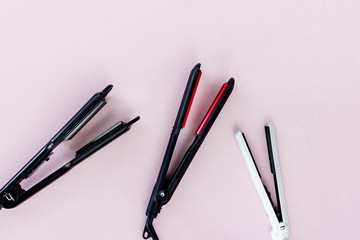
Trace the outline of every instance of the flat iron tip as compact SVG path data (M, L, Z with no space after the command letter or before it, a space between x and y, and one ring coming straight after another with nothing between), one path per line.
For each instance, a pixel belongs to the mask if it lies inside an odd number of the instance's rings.
M138 121L140 118L140 116L138 116L126 124L128 125L129 126L130 126L134 123Z
M108 93L112 90L113 86L112 84L109 84L102 92L103 97L107 96Z

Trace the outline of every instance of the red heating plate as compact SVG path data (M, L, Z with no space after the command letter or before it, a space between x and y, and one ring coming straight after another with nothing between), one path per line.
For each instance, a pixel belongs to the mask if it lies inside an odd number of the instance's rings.
M202 74L202 71L199 71L198 78L197 78L193 93L192 94L191 99L189 103L189 105L187 109L187 111L182 125L182 129L185 126L190 110L195 94L195 92L196 92L199 81Z
M228 83L225 83L220 90L214 101L211 106L204 118L198 129L196 134L199 135L203 129L210 117L221 98L225 91L228 85Z

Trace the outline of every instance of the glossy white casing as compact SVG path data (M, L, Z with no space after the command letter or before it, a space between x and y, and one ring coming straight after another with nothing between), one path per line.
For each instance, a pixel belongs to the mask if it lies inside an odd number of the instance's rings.
M270 134L272 150L276 175L276 179L278 188L278 192L281 210L283 221L279 222L273 207L270 201L266 191L259 175L253 159L242 132L238 131L235 134L236 140L249 171L251 177L259 196L261 200L272 227L271 236L273 240L285 240L289 239L290 235L290 229L288 219L285 197L279 158L278 147L276 137L275 127L272 123L268 122L267 125L270 130Z

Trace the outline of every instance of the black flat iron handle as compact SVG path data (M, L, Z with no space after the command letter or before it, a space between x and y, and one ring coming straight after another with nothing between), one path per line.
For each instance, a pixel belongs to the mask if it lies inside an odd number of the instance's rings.
M146 216L156 218L157 214L160 212L162 204L161 203L162 199L159 199L159 195L161 190L165 187L166 176L175 147L180 131L185 125L198 84L201 76L201 69L200 71L201 64L196 64L190 73L184 93L181 102L175 122L173 127L167 147L165 153L161 167L149 201L146 213Z
M4 191L9 188L13 188L18 185L19 185L21 181L31 176L37 169L41 164L48 160L52 152L62 141L67 140L72 137L106 104L105 98L112 88L112 85L109 85L101 92L96 93L65 125L25 166L16 173L14 177L10 179L0 191L0 196L2 196Z

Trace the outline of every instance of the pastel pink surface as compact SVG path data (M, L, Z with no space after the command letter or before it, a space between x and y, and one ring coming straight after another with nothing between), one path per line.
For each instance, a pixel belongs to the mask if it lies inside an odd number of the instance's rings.
M34 1L0 1L0 79L1 93L0 183L5 184L73 115L92 95L110 83L114 84L105 107L72 141L62 144L52 157L24 186L30 186L72 158L74 151L119 120L128 121L139 114L141 118L130 131L76 167L63 177L15 209L0 211L0 239L140 239L146 218L145 210L160 167L170 133L191 68L198 62L202 63L202 75L186 125L178 142L171 173L192 141L197 128L222 84L233 76L236 82L234 90L171 200L163 209L154 224L160 239L270 239L270 226L234 138L234 132L238 129L245 132L265 183L271 186L272 179L268 162L263 125L271 120L277 128L280 158L293 240L322 239L359 239L358 218L360 214L359 170L360 102L359 87L360 67L360 7L358 1L321 0L317 1L198 1L96 1L92 0Z

